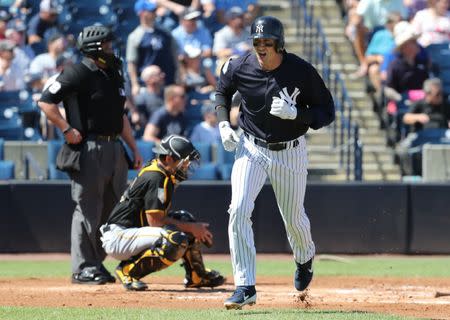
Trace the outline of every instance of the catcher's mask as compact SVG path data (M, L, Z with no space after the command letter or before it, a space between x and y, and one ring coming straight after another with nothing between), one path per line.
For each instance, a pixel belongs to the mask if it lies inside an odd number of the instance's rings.
M199 166L200 156L199 152L195 148L191 142L186 138L178 135L172 134L162 139L161 142L152 149L156 154L161 155L169 155L175 160L180 161L177 165L176 170L174 175L177 181L181 182L189 178L195 169Z
M85 27L80 33L77 39L77 48L85 55L97 61L101 62L109 67L120 69L122 64L121 60L118 55L119 54L106 52L102 49L102 44L106 42L115 40L114 34L111 29L105 26L101 25L90 25L92 26Z
M276 43L276 51L281 53L284 49L285 42L284 35L284 29L282 23L276 18L272 16L263 16L255 19L251 26L251 31L250 31L252 39L274 39Z

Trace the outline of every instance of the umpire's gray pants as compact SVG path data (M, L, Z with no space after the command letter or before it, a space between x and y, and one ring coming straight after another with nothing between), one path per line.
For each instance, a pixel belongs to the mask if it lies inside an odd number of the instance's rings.
M106 255L101 245L99 228L107 219L113 208L118 201L127 184L127 163L124 154L124 150L119 141L110 141L90 140L85 143L81 156L81 170L77 173L71 174L72 184L72 198L76 205L72 219L71 236L71 247L72 273L78 273L87 267L100 267Z

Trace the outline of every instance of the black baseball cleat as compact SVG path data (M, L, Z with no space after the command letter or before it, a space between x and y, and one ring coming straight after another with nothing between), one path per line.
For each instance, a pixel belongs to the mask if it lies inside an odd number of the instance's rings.
M304 291L309 285L313 277L313 270L312 266L313 258L310 259L310 260L303 264L297 263L296 261L297 268L295 273L294 284L295 288L299 291Z
M129 264L125 261L123 261L116 267L115 272L117 278L122 284L126 290L133 291L142 291L147 290L148 286L143 282L138 279L134 278L133 278L128 274L127 269L127 264Z
M71 282L75 284L101 285L107 283L108 281L107 277L101 272L94 267L90 267L83 269L80 273L76 273L72 274Z
M233 309L241 309L243 306L248 305L254 305L256 302L256 297L257 297L256 293L255 286L237 286L236 289L231 297L227 299L224 303L224 305L228 310Z
M107 280L107 283L115 283L116 281L115 277L111 275L111 274L102 263L100 267L100 273L101 271Z

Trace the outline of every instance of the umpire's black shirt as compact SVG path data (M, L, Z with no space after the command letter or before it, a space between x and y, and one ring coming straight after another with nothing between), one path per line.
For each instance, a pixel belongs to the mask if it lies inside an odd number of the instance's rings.
M216 103L230 109L231 99L235 92L239 91L242 97L239 120L239 125L244 131L268 142L276 142L293 140L306 133L309 127L318 129L332 122L335 117L334 103L330 93L319 75L312 65L295 55L284 52L281 65L272 71L263 71L254 52L238 58L229 60L222 68L216 94ZM284 120L270 114L273 97L280 97L281 92L287 92L291 97L297 87L301 92L296 98L296 104L298 111L296 120Z
M125 96L124 81L120 73L114 69L104 69L98 68L92 60L84 58L82 62L65 68L52 84L44 91L39 101L55 104L63 101L67 119L71 126L75 128L81 132L83 136L90 134L108 135L121 134L123 127L123 120Z

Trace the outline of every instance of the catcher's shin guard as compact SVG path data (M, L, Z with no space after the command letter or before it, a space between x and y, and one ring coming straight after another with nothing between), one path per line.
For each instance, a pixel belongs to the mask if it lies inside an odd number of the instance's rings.
M149 274L166 268L182 257L185 252L188 245L188 236L184 233L176 229L176 227L168 225L164 227L161 233L162 237L154 247L146 250L132 262L133 266L129 268L129 274L134 278L139 279Z
M205 268L200 248L200 244L198 241L194 241L191 245L186 251L183 257L183 265L185 269L186 273L184 281L185 288L215 287L219 286L225 283L226 278L221 275L218 271L212 270Z

